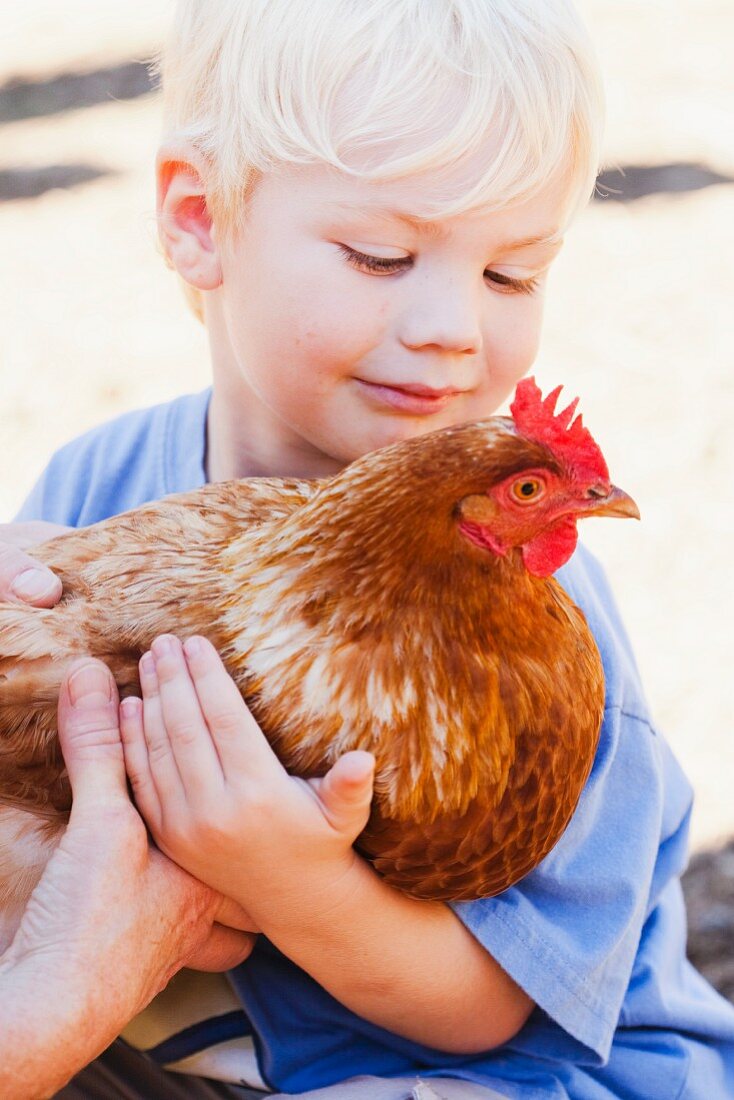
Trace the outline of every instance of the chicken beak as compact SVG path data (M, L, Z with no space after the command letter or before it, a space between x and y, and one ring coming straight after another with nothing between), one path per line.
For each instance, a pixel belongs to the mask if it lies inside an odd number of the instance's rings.
M609 493L605 489L589 489L583 512L583 516L607 516L640 519L640 512L634 500L622 490L612 485Z

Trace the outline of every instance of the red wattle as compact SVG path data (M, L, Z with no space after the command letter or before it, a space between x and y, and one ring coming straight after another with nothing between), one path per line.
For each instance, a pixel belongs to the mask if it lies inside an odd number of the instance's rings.
M567 516L522 547L523 561L528 572L535 576L542 577L550 576L569 560L576 548L578 536L575 517Z

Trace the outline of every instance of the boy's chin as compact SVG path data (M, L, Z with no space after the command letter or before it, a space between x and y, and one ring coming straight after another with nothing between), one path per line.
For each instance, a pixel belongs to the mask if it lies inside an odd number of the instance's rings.
M384 439L382 446L404 441L427 434L463 424L480 417L467 416L465 412L444 410L441 415L414 417L396 418L386 425L384 431L380 433Z
M348 464L370 452L452 426L466 422L466 418L440 419L427 417L421 418L406 418L392 418L388 423L379 425L372 430L356 433L348 443L339 449L341 462Z

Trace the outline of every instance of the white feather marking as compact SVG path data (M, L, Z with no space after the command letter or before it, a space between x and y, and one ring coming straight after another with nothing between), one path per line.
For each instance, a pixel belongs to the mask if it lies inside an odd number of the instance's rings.
M304 705L312 714L317 714L332 710L335 701L331 687L331 680L329 654L324 652L318 654L312 659L302 683L301 693Z

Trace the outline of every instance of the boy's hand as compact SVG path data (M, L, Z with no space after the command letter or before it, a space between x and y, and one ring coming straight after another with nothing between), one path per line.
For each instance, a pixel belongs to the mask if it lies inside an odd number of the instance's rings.
M349 752L339 759L323 779L302 780L286 773L245 704L212 645L205 638L190 638L183 647L177 638L167 635L157 638L140 663L143 700L128 698L121 706L121 724L126 766L137 804L161 850L202 881L240 902L255 919L266 926L270 912L282 920L285 906L301 918L325 911L338 900L338 891L349 890L350 870L359 858L351 846L369 819L374 758L367 752Z
M39 544L66 532L69 528L42 521L34 521L26 523L0 524L0 601L28 604L39 607L50 608L58 602L62 593L62 582L45 566L24 552L24 548Z

